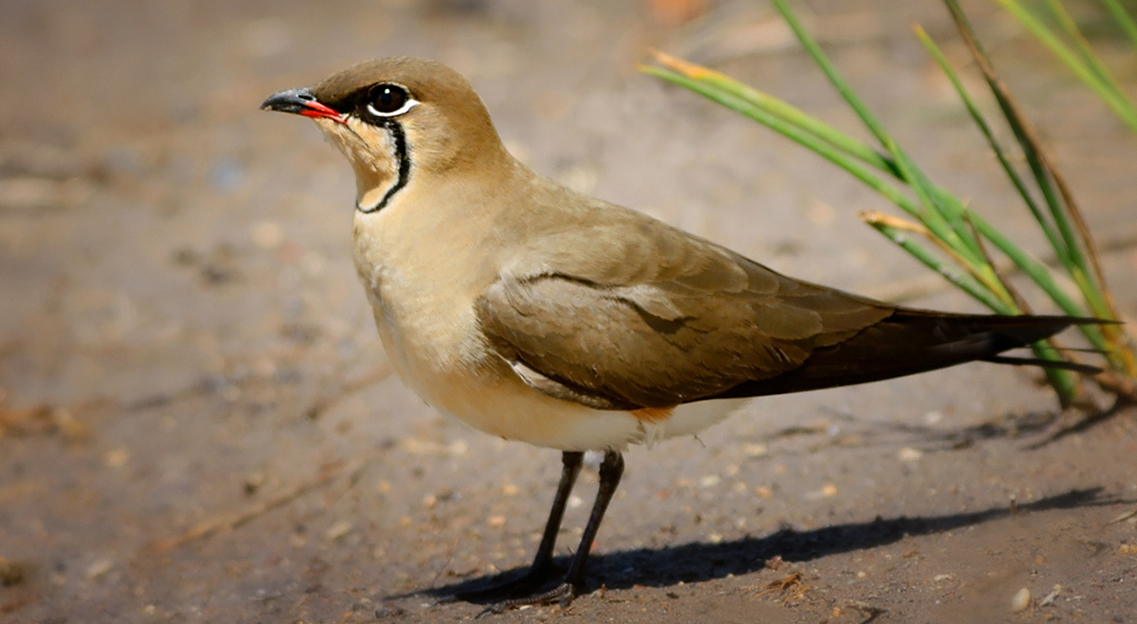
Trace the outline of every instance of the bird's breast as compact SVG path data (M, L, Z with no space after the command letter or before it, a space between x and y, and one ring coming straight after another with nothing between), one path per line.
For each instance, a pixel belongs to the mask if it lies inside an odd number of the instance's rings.
M435 233L424 232L416 228L398 228L399 223L381 212L371 215L357 212L354 241L354 258L358 274L372 305L380 334L393 366L406 381L428 402L437 404L437 379L461 372L473 373L481 368L486 352L474 312L475 288L471 273L463 268L463 261L468 252L459 244Z

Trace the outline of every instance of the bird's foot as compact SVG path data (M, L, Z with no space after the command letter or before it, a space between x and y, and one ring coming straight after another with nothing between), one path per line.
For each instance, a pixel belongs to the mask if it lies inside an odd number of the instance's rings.
M557 603L563 609L568 607L577 595L577 588L569 582L564 582L548 591L530 596L506 600L486 607L475 616L476 619L489 614L500 614L512 609L528 606L537 606Z
M511 599L528 594L539 588L549 580L553 570L552 566L544 566L540 568L530 568L528 572L522 576L494 583L484 588L454 594L455 599L472 602L480 602L497 599Z

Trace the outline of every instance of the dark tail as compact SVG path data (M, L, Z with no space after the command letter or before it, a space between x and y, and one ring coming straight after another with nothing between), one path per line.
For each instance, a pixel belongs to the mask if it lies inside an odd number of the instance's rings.
M771 379L748 381L714 398L772 395L871 382L933 370L975 360L1012 364L1025 364L1072 369L1087 372L1100 372L1099 368L1062 362L1056 363L1030 358L1017 358L998 355L1005 351L1026 346L1051 336L1072 325L1110 323L1100 319L1059 316L960 315L900 308L892 315L841 343L816 350L800 367Z

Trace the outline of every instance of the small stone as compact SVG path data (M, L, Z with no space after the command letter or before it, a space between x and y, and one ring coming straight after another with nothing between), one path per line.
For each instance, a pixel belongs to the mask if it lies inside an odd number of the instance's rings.
M918 449L907 447L902 449L898 453L898 459L905 461L915 461L921 458L924 453Z
M746 456L751 458L763 456L768 453L768 449L766 445L758 443L751 443L743 446L743 452Z
M488 517L487 524L492 527L499 527L503 526L506 522L506 517L502 515L496 515L489 518Z
M1051 605L1060 594L1062 590L1062 586L1060 584L1056 584L1051 592L1039 601L1039 606L1043 607Z
M86 571L86 577L93 580L109 572L114 566L113 560L109 559L101 559L91 564Z
M349 533L354 529L353 525L350 521L342 520L335 523L325 531L324 537L330 541L335 541L343 537Z
M1024 611L1030 606L1031 595L1029 589L1025 588L1021 588L1013 597L1011 603L1012 610L1017 613Z
M826 484L819 490L808 492L805 494L805 498L809 500L816 500L833 496L837 494L837 488L834 484Z

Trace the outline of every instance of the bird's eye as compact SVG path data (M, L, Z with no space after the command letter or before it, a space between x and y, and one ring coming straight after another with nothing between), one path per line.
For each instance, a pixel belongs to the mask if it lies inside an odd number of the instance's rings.
M404 113L417 103L409 95L403 87L392 84L381 84L372 88L369 92L366 106L367 112L376 117L391 117Z

